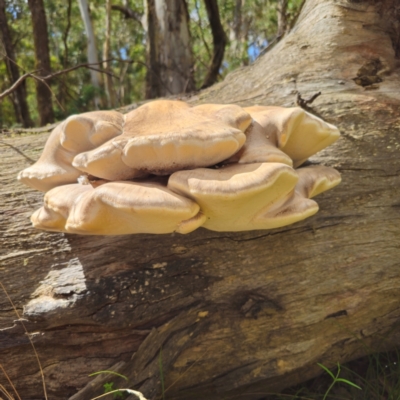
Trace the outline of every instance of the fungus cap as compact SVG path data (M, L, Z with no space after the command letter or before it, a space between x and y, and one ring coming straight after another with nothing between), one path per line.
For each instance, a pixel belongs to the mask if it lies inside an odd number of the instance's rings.
M62 232L66 232L65 225L70 213L70 212L83 194L94 189L90 185L74 184L67 184L52 189L45 194L43 206L32 214L31 221L35 228L44 230Z
M95 148L99 146L122 133L124 118L123 114L116 111L96 111L70 116L64 121L63 133L60 140L63 147L68 150L76 154Z
M293 161L293 167L298 167L310 157L336 141L340 136L339 130L333 125L326 122L312 114L305 111L301 107L288 108L272 106L255 106L245 108L257 121L262 127L266 136L283 152L289 156Z
M43 151L38 161L18 174L18 180L22 183L37 190L45 192L57 186L74 182L82 173L71 165L74 154L62 147L60 141L63 130L63 124L60 124L52 131L46 143Z
M314 215L319 209L318 204L311 198L325 191L330 189L339 184L341 180L340 173L336 170L332 168L323 166L311 166L300 168L296 170L299 179L293 192L279 202L275 203L273 207L262 211L254 218L268 224L273 228L284 226L293 223L294 216L299 221Z
M277 141L275 129L265 129L264 113L260 112L252 112L251 114L253 121L246 131L246 141L243 147L235 154L226 161L226 163L237 163L241 164L258 163L270 162L281 163L291 166L294 164L291 158L277 147Z
M17 178L23 183L38 190L45 192L57 186L63 185L75 182L82 172L75 168L72 164L73 159L79 152L93 149L111 138L121 134L123 121L123 115L115 111L95 111L69 117L55 128L50 135L39 159L36 163L20 172Z
M160 234L173 232L188 233L201 225L205 219L199 211L199 207L196 203L169 190L163 185L157 182L148 183L134 182L106 182L94 188L90 185L82 185L76 184L63 186L53 189L46 194L45 205L32 216L33 225L39 229L63 231L71 233L98 235L113 235L143 233L156 233Z
M313 165L311 166L303 167L296 170L296 171L299 176L299 182L296 188L304 197L311 198L315 197L321 193L331 189L336 186L341 182L341 176L339 172L335 169L331 167L324 166L318 165Z
M251 116L237 105L204 105L192 107L181 101L159 100L148 103L125 115L124 133L95 149L80 155L74 159L73 165L77 168L90 174L103 178L114 180L119 177L111 174L106 175L110 161L120 157L124 166L131 168L132 178L149 173L159 175L167 175L178 170L209 166L214 165L230 157L242 147L246 139L244 132L251 122ZM122 165L118 160L118 165Z
M172 174L167 185L170 189L199 203L202 213L208 218L202 226L208 229L218 231L241 231L261 229L271 229L295 223L313 215L318 211L318 204L309 198L335 186L340 182L340 174L332 168L326 167L310 167L294 170L285 164L275 163L255 163L230 165L217 170L207 169L197 169L190 171L182 171Z
M168 188L196 202L207 219L203 226L208 229L218 231L241 231L257 229L269 229L271 225L253 219L260 211L272 206L293 191L298 179L296 172L288 166L280 163L256 163L254 164L236 164L223 167L219 169L196 169L188 171L179 171L171 175L168 184Z
M72 165L81 171L97 177L111 181L122 180L126 180L144 177L148 175L147 173L130 167L123 162L123 153L121 149L115 146L113 142L111 141L92 151L79 154L73 159Z

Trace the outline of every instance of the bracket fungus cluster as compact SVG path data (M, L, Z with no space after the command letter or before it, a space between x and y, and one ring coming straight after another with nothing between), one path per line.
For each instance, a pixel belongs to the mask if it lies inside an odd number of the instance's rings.
M335 169L323 166L298 167L314 154L339 139L339 129L299 108L288 108L259 106L244 108L234 105L207 104L193 107L181 101L160 100L148 103L124 115L115 111L95 111L69 117L53 130L38 161L20 173L18 179L27 185L46 193L43 206L30 217L34 227L45 230L74 233L108 235L142 233L188 233L200 227L216 231L240 231L276 228L302 220L316 213L319 207L312 197L337 185L340 181L340 175Z

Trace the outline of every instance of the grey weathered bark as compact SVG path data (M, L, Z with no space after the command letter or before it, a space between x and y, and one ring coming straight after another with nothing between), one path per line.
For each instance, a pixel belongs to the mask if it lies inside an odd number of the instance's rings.
M32 19L33 34L35 53L35 67L37 71L37 75L45 76L51 74L51 68L49 50L49 45L47 23L43 0L28 0L28 3ZM54 118L52 103L52 94L47 85L43 83L36 81L36 88L38 108L41 126L53 122Z
M216 0L204 0L211 29L213 38L213 54L209 68L209 69L203 83L202 88L206 88L212 85L217 82L219 75L220 68L224 57L225 47L228 41L227 37L223 28L220 18L218 4Z
M147 0L146 5L147 19L146 23L147 31L147 58L148 68L146 80L146 98L154 98L168 95L186 93L194 90L195 86L193 70L193 61L188 23L189 18L187 7L185 0Z
M16 59L10 30L9 27L6 14L6 5L5 0L0 0L0 31L2 42L6 56L4 60L6 64L7 70L10 80L10 86L20 78L19 70L15 62ZM12 97L12 101L17 122L21 122L24 127L28 127L32 126L29 110L26 97L26 83L20 85Z
M42 203L42 194L15 183L15 175L38 155L48 134L2 139L1 208L2 218L0 242L1 278L18 308L22 310L42 362L51 399L88 399L103 392L102 378L118 387L130 386L140 390L150 399L156 399L163 370L167 399L218 399L236 396L247 399L255 399L314 376L320 372L317 361L329 367L372 351L400 344L399 318L400 158L400 115L400 72L396 50L399 29L394 19L400 11L395 1L307 0L294 30L254 64L229 75L225 81L199 94L192 102L293 105L298 91L305 97L322 92L312 105L313 111L341 128L343 137L332 147L312 158L312 162L334 166L342 172L343 184L319 197L320 213L301 223L272 231L217 233L201 229L188 235L97 237L53 234L32 230L27 217ZM24 333L4 295L0 300L0 356L2 363L24 399L40 398L41 390L38 369ZM113 367L130 378L128 382L112 376L98 378L82 389L91 379L87 374Z

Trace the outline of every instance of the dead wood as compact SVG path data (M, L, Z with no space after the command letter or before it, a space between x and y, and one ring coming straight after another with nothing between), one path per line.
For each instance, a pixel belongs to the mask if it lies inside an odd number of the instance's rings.
M343 137L332 147L312 158L311 162L333 166L341 171L343 180L341 185L319 197L320 212L302 223L275 230L234 233L217 233L201 229L188 235L96 237L55 234L36 231L30 227L29 216L42 203L42 194L21 186L15 180L16 173L38 158L48 134L4 138L1 144L1 230L0 245L1 279L25 319L43 365L50 399L85 399L103 392L103 377L92 381L87 374L114 367L129 377L129 385L151 399L159 398L162 370L168 399L262 398L265 393L278 390L319 374L318 361L329 367L375 350L399 345L400 225L400 114L400 87L399 64L393 43L393 24L375 1L307 0L292 32L252 66L232 73L227 79L192 98L195 103L216 102L221 103L294 105L298 91L305 99L318 92L323 93L309 106L317 113L340 127ZM5 296L0 296L0 359L23 399L36 399L42 396L38 367L26 336ZM359 86L354 80L375 59L379 59L382 67L374 72L382 81Z

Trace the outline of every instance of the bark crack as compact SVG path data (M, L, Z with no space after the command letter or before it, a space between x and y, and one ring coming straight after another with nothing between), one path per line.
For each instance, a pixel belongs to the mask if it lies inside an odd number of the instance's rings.
M0 143L11 148L16 152L24 157L30 164L33 164L37 161L35 161L29 157L24 153L16 147L10 144L5 142L2 140L0 140Z

